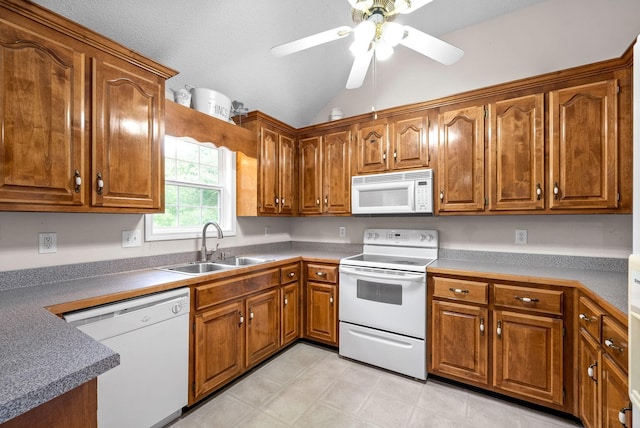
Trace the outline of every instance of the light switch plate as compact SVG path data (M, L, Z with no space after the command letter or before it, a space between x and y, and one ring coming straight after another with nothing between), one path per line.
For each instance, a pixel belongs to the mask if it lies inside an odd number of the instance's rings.
M124 248L137 247L141 246L141 231L136 229L137 230L122 231L122 247Z

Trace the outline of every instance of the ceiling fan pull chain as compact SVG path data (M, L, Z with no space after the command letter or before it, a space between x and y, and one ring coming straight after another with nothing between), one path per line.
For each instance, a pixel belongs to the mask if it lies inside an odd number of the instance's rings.
M374 120L376 120L378 116L377 115L376 106L377 102L376 97L376 74L377 68L376 61L377 63L375 48L371 48L374 49L373 54L372 85L372 116Z

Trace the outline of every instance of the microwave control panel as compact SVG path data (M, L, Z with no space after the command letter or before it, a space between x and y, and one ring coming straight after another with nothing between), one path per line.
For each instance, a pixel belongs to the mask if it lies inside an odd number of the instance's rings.
M415 208L416 212L432 212L432 194L431 181L425 180L420 180L415 182Z

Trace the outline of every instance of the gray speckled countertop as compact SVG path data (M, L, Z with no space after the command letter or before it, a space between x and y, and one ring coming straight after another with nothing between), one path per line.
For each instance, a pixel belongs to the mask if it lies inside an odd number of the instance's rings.
M56 281L45 284L21 279L24 275L20 271L0 272L0 329L2 333L0 347L0 424L68 391L94 378L119 364L119 355L71 326L45 308L70 302L80 302L74 305L81 308L83 300L90 299L104 303L143 294L191 285L203 280L203 276L197 277L151 268L132 268L128 271L110 274L95 273L87 278L61 280L56 276L74 270L87 273L85 267L69 266L68 271L63 267L55 267ZM578 281L626 314L626 273L594 271L562 268L546 268L477 261L464 261L444 258L436 261L428 268L436 270L461 270L492 274L518 275L526 278L545 277L571 281ZM233 253L265 257L276 262L300 260L337 262L342 258L359 253L362 247L357 245L315 245L296 243L276 249L253 248L249 251ZM28 278L46 278L46 272L41 268L34 272L25 272ZM207 279L223 277L224 273L210 274ZM238 273L252 268L241 268L232 272ZM103 264L90 269L105 269ZM15 282L14 288L7 282ZM163 265L171 264L164 259Z

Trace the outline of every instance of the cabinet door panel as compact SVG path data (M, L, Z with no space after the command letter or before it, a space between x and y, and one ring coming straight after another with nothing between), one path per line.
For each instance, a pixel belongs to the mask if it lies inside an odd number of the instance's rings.
M193 393L194 397L199 397L214 389L242 372L243 368L243 345L244 311L243 302L239 301L215 307L211 310L195 316L194 349L194 388Z
M282 135L280 137L278 166L279 170L278 182L279 184L279 208L278 212L282 214L293 214L296 206L296 183L295 168L296 162L295 139Z
M489 106L490 133L489 148L489 209L494 210L527 210L544 209L544 145L544 98L543 93L529 96L497 102Z
M393 158L393 169L399 169L427 167L429 162L428 143L428 119L425 115L420 117L406 118L396 120L393 124L393 138L392 142L393 146L392 154Z
M278 204L275 202L278 197L278 155L279 135L275 132L262 126L260 133L261 138L260 149L259 176L259 212L263 214L274 214L278 212Z
M373 123L371 124L363 124L358 131L358 157L357 162L358 174L376 172L383 172L388 170L388 125L385 123Z
M488 368L488 331L488 312L486 308L438 301L433 301L432 310L432 356L431 361L432 369L437 373L445 374L483 384L487 384Z
M337 295L335 286L331 285L316 283L307 283L307 337L337 345Z
M300 300L299 283L295 282L282 287L281 341L281 346L285 346L295 340L300 336Z
M438 181L436 189L438 189L439 211L482 211L484 207L484 110L483 106L479 106L444 112L439 115L439 127L440 133L438 161Z
M493 343L494 367L494 386L513 393L559 405L563 404L562 384L563 374L562 365L563 360L562 349L562 332L563 324L562 320L558 319L501 311L494 311L494 339Z
M549 150L550 172L548 187L548 192L551 209L562 208L614 208L618 206L617 192L618 187L617 84L616 79L550 92L549 101Z
M602 424L603 428L617 428L621 427L618 417L620 410L631 406L628 393L628 377L626 373L622 371L608 355L602 355L602 368L601 372L602 380L601 386L603 419ZM626 427L633 426L629 422ZM627 412L627 417L630 417L630 412Z
M351 184L350 161L350 144L351 134L348 130L329 134L324 137L323 148L323 184L324 190L323 199L325 212L333 214L346 214L351 212L351 199L350 192Z
M278 350L280 344L279 339L280 318L279 291L276 289L258 295L253 297L247 298L246 303L247 320L246 333L247 337L246 344L246 366L249 367L257 363Z
M322 211L322 203L321 199L322 187L322 177L320 165L322 165L321 137L302 138L299 145L300 157L299 185L300 189L299 208L301 214L320 214Z
M581 329L579 336L578 361L579 404L579 416L585 427L586 428L600 428L600 402L598 394L598 383L603 383L599 378L601 363L598 345L589 335L585 330ZM589 377L589 371L590 367L593 374Z
M15 202L40 205L82 205L85 199L83 187L76 189L74 176L76 169L85 180L84 149L84 117L85 113L84 84L84 55L57 41L39 36L14 26L0 19L0 105L0 120L2 124L2 132L0 136L0 202Z
M94 110L93 129L93 182L92 204L97 206L112 207L131 207L155 209L162 209L163 176L164 172L163 163L160 119L163 100L162 86L153 75L136 74L104 61L93 59L93 106ZM102 177L103 188L100 188L98 174Z

